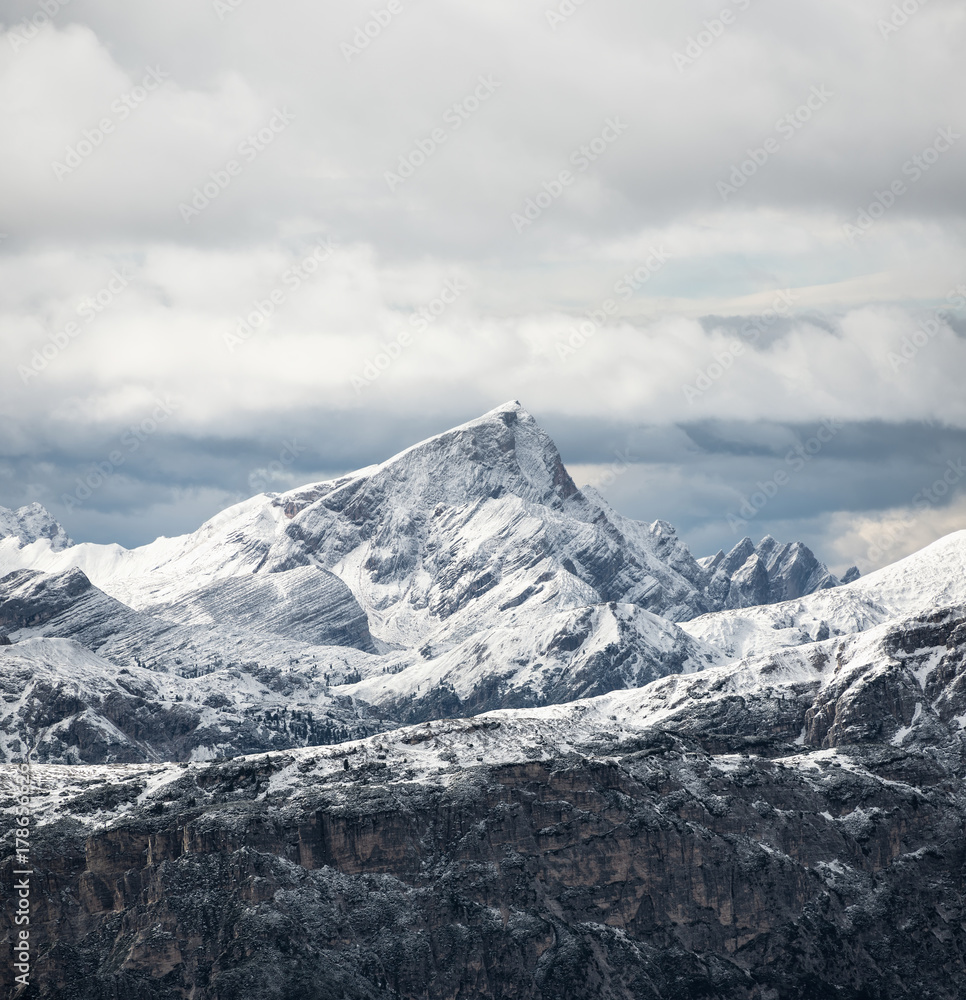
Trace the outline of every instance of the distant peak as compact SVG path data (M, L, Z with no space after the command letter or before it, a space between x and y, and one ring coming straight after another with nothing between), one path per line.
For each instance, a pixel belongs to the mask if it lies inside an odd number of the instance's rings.
M14 510L0 507L0 538L13 536L18 539L20 545L32 544L42 538L49 539L52 549L61 550L74 544L63 528L42 504L34 502Z

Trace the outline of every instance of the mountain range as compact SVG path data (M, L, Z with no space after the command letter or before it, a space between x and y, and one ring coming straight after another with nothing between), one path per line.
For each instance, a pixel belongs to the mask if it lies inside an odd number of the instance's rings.
M323 731L336 738L373 732L397 723L570 701L725 662L718 650L681 626L705 613L752 606L840 586L806 546L744 539L729 553L697 561L667 522L639 523L619 515L595 490L576 488L551 440L516 401L358 473L280 494L262 494L224 511L192 534L131 549L73 541L39 504L0 514L0 625L18 644L8 655L29 658L33 677L45 677L51 639L72 641L101 662L98 694L58 670L39 688L28 686L21 701L9 703L0 736L12 756L31 745L40 760L96 763L169 757L195 759L318 742ZM177 718L178 736L144 730L136 715L147 710L156 718ZM164 693L165 675L182 677L174 705ZM70 714L48 710L50 702L74 707Z
M224 511L192 533L135 548L74 542L40 504L0 513L0 760L31 761L36 776L44 996L268 997L786 998L960 997L966 987L966 909L963 904L966 740L966 531L957 532L890 567L837 579L804 544L744 539L729 552L696 559L668 522L633 522L570 477L552 441L517 401L412 447L378 466L283 493L263 493Z

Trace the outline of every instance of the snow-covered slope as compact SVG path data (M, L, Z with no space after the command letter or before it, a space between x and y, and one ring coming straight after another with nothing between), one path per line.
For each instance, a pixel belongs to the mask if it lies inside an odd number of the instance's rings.
M25 758L56 763L92 763L198 759L295 746L337 742L386 728L386 724L364 715L332 693L323 664L294 659L282 666L265 666L250 660L226 664L197 677L146 669L135 665L122 667L72 640L56 638L28 638L0 648L0 757L6 761Z
M635 690L615 690L598 698L529 710L527 717L575 724L602 732L657 727L698 739L713 752L744 747L765 754L793 752L794 746L816 749L872 742L895 745L960 742L966 726L966 605L956 605L884 624L861 633L775 651L697 673L671 675ZM487 718L518 718L524 713L490 712Z
M918 552L846 585L782 603L706 615L682 624L685 630L734 658L745 657L833 636L860 632L891 620L927 613L938 607L966 602L966 531L958 531L942 538Z
M270 670L296 662L315 664L339 683L368 659L365 651L335 643L342 636L341 599L334 604L330 632L315 626L321 641L314 643L295 639L273 629L273 608L267 608L263 622L245 623L245 608L214 622L206 619L196 623L173 621L132 609L94 587L80 570L72 569L60 574L45 574L30 570L15 571L0 579L0 628L15 641L42 636L72 639L120 667L147 666L153 670L193 677L224 667L255 663ZM316 613L319 609L311 604L308 609Z
M618 688L636 688L669 673L697 671L725 662L715 649L691 637L678 626L633 605L611 603L555 612L527 624L499 626L480 632L443 651L427 643L416 656L399 654L388 659L384 675L374 675L339 691L379 707L403 722L471 714L502 706L527 706L570 701Z
M119 600L136 608L169 605L215 581L238 576L247 576L264 567L265 557L275 538L283 515L268 495L262 494L226 509L204 524L194 533L173 538L162 537L146 545L130 550L116 544L81 543L67 547L51 545L44 540L21 546L11 537L0 542L0 571L27 568L55 573L78 567L96 585Z

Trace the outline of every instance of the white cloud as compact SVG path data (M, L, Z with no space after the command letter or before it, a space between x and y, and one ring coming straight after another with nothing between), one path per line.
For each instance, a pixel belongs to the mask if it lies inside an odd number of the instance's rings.
M0 343L9 364L0 373L0 417L28 422L62 445L81 425L98 432L136 418L161 393L185 400L171 424L180 434L224 436L310 408L398 415L418 409L463 413L519 396L535 411L633 423L716 420L936 421L964 427L961 386L966 341L945 327L896 371L888 356L966 275L962 166L966 139L957 142L852 246L842 230L944 126L962 131L964 10L936 0L888 40L877 29L880 12L857 0L779 7L753 4L683 73L672 58L722 5L587 4L554 31L541 4L421 1L405 8L357 58L347 61L340 47L369 16L372 4L274 6L251 0L221 18L210 5L177 0L120 17L111 4L70 5L24 46L10 43L18 21L36 5L14 0L0 44L0 245ZM482 74L500 85L393 195L383 176L475 88ZM293 117L200 214L185 223L178 206L238 154L239 144L270 121L278 108ZM110 287L115 270L129 276L120 292L25 384L17 370L79 318L78 304ZM792 291L791 319L774 323L716 378L706 375L729 351L744 318L766 314L783 288ZM565 168L576 180L518 237L509 216ZM715 184L770 137L782 142L725 204ZM586 316L614 297L613 317L573 356L561 358L557 347ZM569 156L617 115L628 129L582 173ZM61 180L51 167L106 117L115 128ZM269 319L232 351L225 337L276 289L284 293ZM281 277L323 239L339 249L296 290ZM671 255L629 299L614 291L620 277L647 260L657 247ZM410 319L454 279L467 289L424 329ZM834 95L788 137L776 126L817 88ZM351 381L407 334L412 338L361 392ZM124 115L113 106L140 85L152 66L165 80ZM684 390L704 373L711 386L689 401Z

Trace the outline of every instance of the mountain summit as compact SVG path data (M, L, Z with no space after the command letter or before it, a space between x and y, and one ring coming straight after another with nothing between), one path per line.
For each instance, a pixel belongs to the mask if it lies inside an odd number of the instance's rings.
M212 686L222 670L245 670L253 679L288 662L321 669L324 686L313 686L312 673L292 683L312 721L302 738L323 731L349 732L351 719L422 719L504 707L557 703L723 663L722 643L705 641L702 624L684 630L680 624L713 612L782 600L839 584L805 546L743 540L731 553L698 561L667 521L639 522L622 516L593 488L577 489L551 439L519 401L510 401L473 420L424 440L374 467L279 494L262 494L229 508L191 534L128 550L116 545L75 544L40 506L0 514L8 535L0 550L0 624L15 638L75 641L119 667L212 678L199 686L219 702L221 743L255 749L289 738L272 731L248 732L241 721L252 709L244 682ZM209 737L191 724L180 745L195 753ZM145 676L142 683L164 701L159 686ZM127 747L126 760L142 751Z
M63 528L41 503L35 502L15 510L0 507L0 541L11 540L19 546L32 544L41 539L46 539L54 551L59 551L74 544Z
M456 505L513 494L528 502L559 508L565 500L579 491L564 467L555 444L519 401L511 401L475 419L413 445L383 463L337 480L291 491L279 497L290 517L313 501L324 498L332 509L357 510L362 518L366 516L363 498L367 493L399 494L428 508L437 503Z

